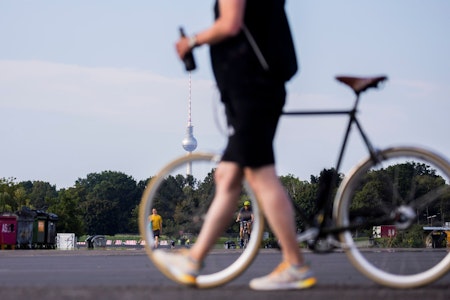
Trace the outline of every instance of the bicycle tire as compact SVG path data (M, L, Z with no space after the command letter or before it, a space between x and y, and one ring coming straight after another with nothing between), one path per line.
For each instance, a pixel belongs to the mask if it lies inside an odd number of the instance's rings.
M450 164L444 157L432 151L417 147L393 147L379 152L378 156L379 162L375 162L371 157L367 158L354 167L344 179L337 192L334 204L333 216L338 227L345 228L355 228L367 221L369 226L362 227L357 230L347 230L340 233L339 238L350 261L360 272L370 279L382 285L394 288L413 288L423 286L435 281L450 271L450 253L443 249L430 249L425 245L420 246L420 233L424 228L424 217L421 212L426 204L426 210L431 209L443 201L449 201ZM371 212L366 215L362 214L360 198L363 185L367 192L369 185L368 181L364 181L366 175L378 178L376 190L382 192L364 197L365 204L369 200L376 200ZM386 214L385 220L398 219L390 224L378 224L383 226L370 228L370 218L377 220L376 214ZM357 234L358 230L360 235L363 229L372 231L372 241L378 240L378 245L370 245L371 240L365 240ZM407 170L414 171L408 176L400 176L398 172ZM383 228L395 230L384 234L388 236L383 238L383 232L377 232ZM415 246L420 248L411 248L411 243L419 243ZM425 181L429 185L427 189L423 189ZM418 236L412 239L414 233ZM405 180L407 178L415 180Z
M247 228L244 232L243 237L243 248L246 249L249 242L249 234L247 230Z
M149 226L148 216L151 214L151 210L154 205L159 190L165 181L165 177L189 164L194 171L198 165L203 164L214 166L220 161L220 156L215 154L194 152L178 158L169 163L158 172L158 174L151 179L145 189L141 200L139 212L139 227L141 236L145 241L145 249L148 256L155 266L166 276L176 282L178 281L163 270L153 256L153 245L154 239L152 231L148 230ZM259 250L264 228L264 222L262 212L259 207L258 202L245 182L244 183L244 188L251 202L254 215L254 224L252 230L252 238L245 250L241 251L237 250L235 253L240 256L233 262L222 269L212 271L212 273L203 274L203 271L197 278L196 283L196 287L201 288L209 288L222 285L232 280L245 271L247 267L251 264Z

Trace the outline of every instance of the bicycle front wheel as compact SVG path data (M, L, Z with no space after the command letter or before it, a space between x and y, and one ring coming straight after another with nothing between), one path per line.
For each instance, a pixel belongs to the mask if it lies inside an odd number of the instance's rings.
M411 288L426 285L438 279L450 270L450 252L446 249L448 241L445 235L445 220L449 220L450 196L450 166L447 160L435 153L421 148L409 147L396 147L379 152L378 161L368 158L353 168L339 187L335 200L333 213L338 227L346 229L339 236L348 257L352 264L368 278L382 285L397 288Z
M195 240L203 225L204 220L215 192L214 171L220 159L218 155L207 153L191 153L174 160L164 167L157 175L152 178L146 187L141 200L139 215L139 226L141 235L144 241L147 254L157 268L172 280L177 281L169 274L165 273L153 256L155 241L148 217L154 207L161 211L170 211L172 215L162 215L164 234L161 238L159 247L170 252L173 247L178 248L189 247ZM254 216L254 221L251 233L251 238L245 250L237 249L236 244L239 231L239 224L235 222L235 218L230 219L229 227L223 244L218 245L205 260L205 267L197 278L197 288L208 288L218 286L227 283L242 273L254 259L260 247L264 226L262 213L256 200L244 181L244 187L240 199L237 199L236 207L245 200L250 200ZM222 255L225 250L227 261L215 259L218 255Z

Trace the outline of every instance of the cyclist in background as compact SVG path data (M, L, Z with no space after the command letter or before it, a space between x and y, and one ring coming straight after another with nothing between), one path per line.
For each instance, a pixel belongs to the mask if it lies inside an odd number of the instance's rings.
M250 201L245 201L242 208L240 209L236 219L236 222L240 222L240 230L239 234L240 240L240 245L242 249L244 241L243 238L243 221L247 221L247 227L249 234L249 238L251 233L252 225L254 218L253 212L252 210Z

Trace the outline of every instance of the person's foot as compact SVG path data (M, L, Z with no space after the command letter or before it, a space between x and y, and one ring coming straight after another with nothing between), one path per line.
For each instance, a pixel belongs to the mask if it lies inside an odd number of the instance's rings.
M309 288L315 285L317 281L313 273L308 266L303 266L299 267L293 266L286 262L282 262L273 272L266 276L258 278L251 280L249 284L251 289L258 290L277 290L300 289L304 289Z
M154 262L160 269L164 273L169 277L172 278L180 283L190 286L196 286L196 278L198 275L201 268L201 263L194 260L188 255L188 251L169 252L161 250L154 250L153 253Z

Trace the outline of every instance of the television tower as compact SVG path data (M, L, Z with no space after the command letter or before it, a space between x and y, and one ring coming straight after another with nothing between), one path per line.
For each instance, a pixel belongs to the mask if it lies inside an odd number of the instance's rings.
M191 72L189 72L189 87L188 108L188 121L186 130L186 134L183 140L182 141L182 145L185 151L189 153L193 152L197 147L197 141L193 135L193 128L191 120ZM192 175L192 162L188 162L186 174L188 175Z

